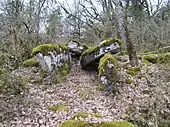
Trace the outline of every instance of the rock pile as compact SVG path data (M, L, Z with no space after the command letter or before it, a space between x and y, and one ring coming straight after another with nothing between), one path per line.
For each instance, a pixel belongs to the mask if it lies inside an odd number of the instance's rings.
M115 54L120 52L121 46L122 41L113 37L103 41L97 46L91 47L87 47L87 46L75 41L71 41L68 43L64 45L60 44L46 44L40 45L34 48L31 54L35 57L24 62L25 67L34 66L39 64L41 68L40 74L43 79L46 79L47 82L51 84L52 81L58 80L62 77L68 74L71 66L71 57L73 58L75 57L80 58L80 63L82 67L91 66L94 64L99 64L99 78L107 84L110 84L110 82L114 82L114 83L118 81L118 76L116 67L115 62L116 59L110 54Z

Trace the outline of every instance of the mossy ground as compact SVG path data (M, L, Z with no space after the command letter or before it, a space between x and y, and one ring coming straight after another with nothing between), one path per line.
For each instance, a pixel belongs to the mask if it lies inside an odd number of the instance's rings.
M62 66L58 68L57 74L56 77L56 81L54 82L59 83L63 82L64 79L66 75L68 75L70 71L71 67L71 63L69 62L64 62Z
M131 67L126 70L126 73L132 76L138 75L141 70L141 67L139 66L135 66L137 67Z
M23 66L26 67L35 67L39 66L39 61L35 60L37 59L33 57L33 58L26 60L23 62Z
M52 106L54 105L50 105L49 104L48 109L55 112L67 111L65 112L69 111L69 106L66 104L58 104L60 105Z
M163 120L159 125L159 127L170 127L170 120Z
M67 120L69 121L65 121L62 125L61 123L60 127L136 127L134 125L126 121L120 121L106 122L102 122L101 124L95 123L90 123L85 121Z
M91 115L90 113L86 112L79 112L75 113L72 117L72 119L79 118L79 117L83 118L87 118L90 114Z
M70 72L71 66L69 62L64 62L62 66L60 67L59 68L59 72L61 76L65 76Z
M86 118L90 116L93 117L101 118L102 117L100 113L96 113L82 112L78 112L76 113L72 116L72 120L74 120L76 118L81 118L79 117L83 118Z
M127 85L128 84L132 84L134 81L132 79L128 78L126 80Z

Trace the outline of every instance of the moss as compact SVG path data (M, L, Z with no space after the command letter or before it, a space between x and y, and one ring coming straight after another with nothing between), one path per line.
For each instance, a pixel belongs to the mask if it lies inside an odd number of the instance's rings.
M59 68L57 73L59 74L56 75L56 79L55 82L57 83L61 83L65 77L65 76L69 74L71 67L70 63L68 62L64 62L62 66L60 67Z
M52 51L58 48L59 48L57 44L43 44L41 45L40 45L36 47L32 50L32 55L36 55L38 53L46 54L48 51Z
M81 56L82 57L88 54L90 54L98 50L99 50L99 46L94 46L90 47L83 52Z
M69 120L67 121L65 121L62 125L61 123L60 127L98 127L93 124L83 121Z
M73 120L67 120L69 121L65 121L62 125L61 123L60 127L136 127L134 125L126 121L120 121L106 122L102 122L101 124L95 123L91 123L83 121Z
M143 58L143 60L145 60L151 63L157 63L158 61L158 55L156 54L147 54L149 55L144 55Z
M106 74L107 72L105 68L107 68L108 64L111 63L112 63L116 66L118 66L118 62L117 62L116 58L109 53L107 53L100 59L98 68L99 72L99 77ZM114 69L113 71L115 71Z
M35 67L39 66L39 61L37 61L33 56L33 58L26 60L23 62L23 66L26 67Z
M123 42L120 40L116 38L112 37L110 38L109 38L105 40L100 43L101 44L100 47L105 46L107 46L115 42L116 42L120 45L118 46L121 46Z
M60 83L64 80L63 79L61 76L57 75L56 77L56 81L55 82L59 84Z
M70 72L70 68L71 68L69 63L65 62L64 62L62 66L59 68L59 72L61 76L65 76Z
M159 63L170 63L170 52L166 53L159 54Z
M158 63L162 64L165 63L169 63L170 61L170 54L168 51L167 53L163 53L151 54L144 55L143 58L144 63L148 64L153 63Z
M141 67L139 66L135 66L137 67L131 67L126 70L126 73L132 76L138 75L141 69Z
M86 112L77 112L79 113L75 113L72 118L73 119L81 117L82 118L86 118L90 115L92 115L90 113Z
M127 84L132 84L133 82L133 80L129 78L127 78L126 81Z
M49 104L48 109L55 112L67 111L68 113L69 109L69 108L67 104L61 104L59 105L54 106L50 105Z
M170 120L164 120L159 123L159 127L170 127Z
M101 84L95 89L99 91L104 91L105 89L105 85Z
M7 73L7 70L3 68L0 68L0 75Z
M95 113L94 116L98 118L102 118L102 115L99 113Z
M97 127L136 127L134 125L126 121L114 121L112 122L106 122L100 123L102 124Z
M40 70L39 71L39 75L42 80L45 76L46 78L46 72L42 69Z
M68 49L65 45L59 44L42 44L44 45L40 45L36 47L32 50L32 55L36 55L38 53L42 53L44 55L48 54L49 51L57 51L55 52L60 53L64 51L64 50L68 50Z

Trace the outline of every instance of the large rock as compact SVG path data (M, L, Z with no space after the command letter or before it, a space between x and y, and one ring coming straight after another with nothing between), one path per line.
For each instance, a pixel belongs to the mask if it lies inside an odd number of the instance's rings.
M71 41L67 44L69 51L70 51L72 56L79 56L77 57L81 56L81 55L88 47L87 46L80 43L76 41Z
M120 78L117 70L118 63L115 57L109 53L107 53L100 59L98 68L99 74L98 74L103 84L108 85L112 85L114 82L114 84L118 82Z
M40 66L42 69L41 73L45 73L49 80L48 82L53 81L57 78L58 79L60 79L56 76L61 76L61 77L65 76L69 72L71 65L71 59L68 48L66 46L59 44L43 44L38 46L33 49L32 53L38 61Z
M101 57L103 57L104 54L109 52L115 54L113 53L117 53L120 52L121 46L122 41L116 38L110 38L106 40L102 42L101 42L99 46L90 47L86 50L85 50L81 56L80 62L82 66L86 66L96 62L98 63Z

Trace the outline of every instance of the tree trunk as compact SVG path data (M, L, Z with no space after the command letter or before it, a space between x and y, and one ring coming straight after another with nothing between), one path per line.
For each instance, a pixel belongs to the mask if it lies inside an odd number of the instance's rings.
M127 49L128 55L129 55L129 59L131 66L136 66L138 65L138 61L135 49L134 50L134 46L130 38L129 31L127 25L127 17L126 10L124 11L122 6L121 6L122 4L120 0L116 0L115 3L115 9L117 13L117 18L121 33L122 38L125 43L125 44L123 48Z

